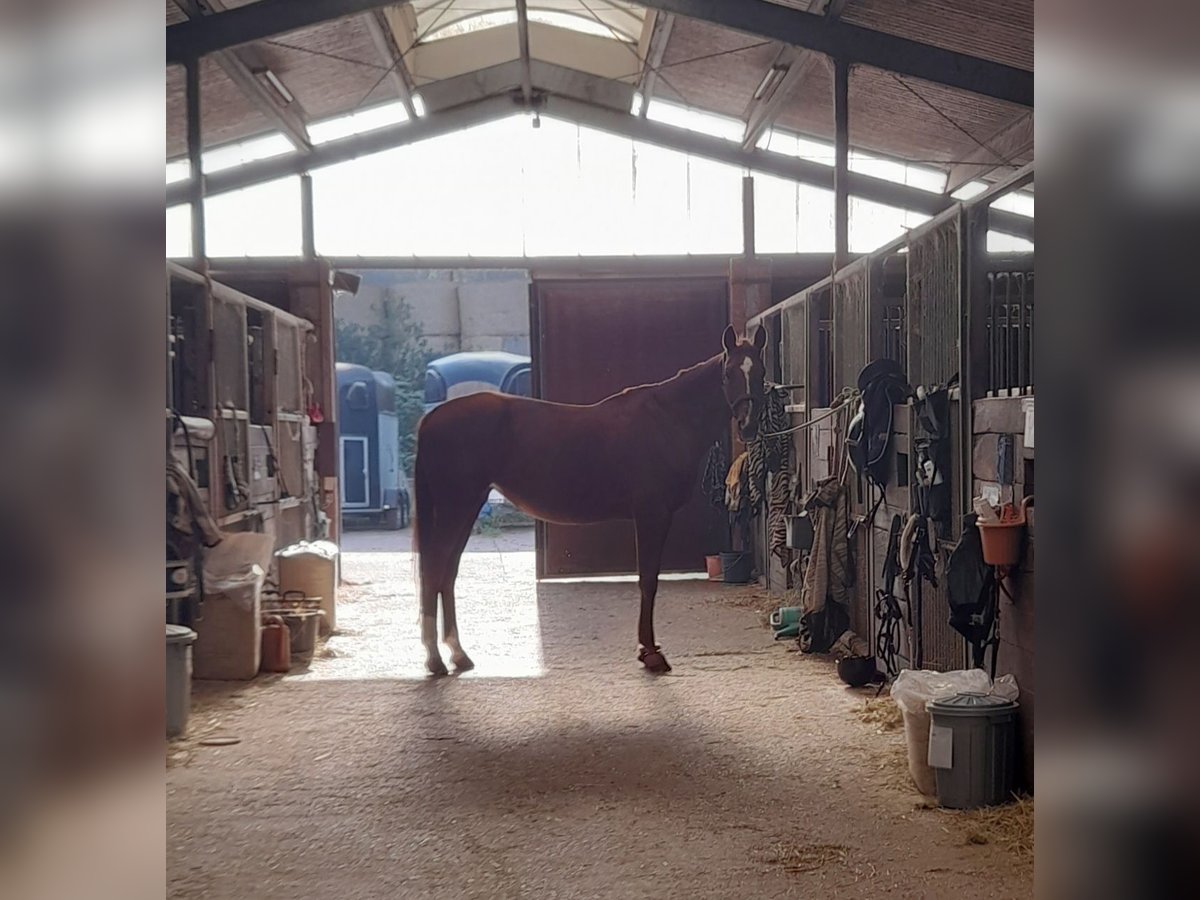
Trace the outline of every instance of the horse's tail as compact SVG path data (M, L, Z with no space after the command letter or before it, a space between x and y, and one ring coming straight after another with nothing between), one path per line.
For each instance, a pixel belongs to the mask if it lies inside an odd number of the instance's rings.
M414 501L412 555L412 572L418 600L420 603L422 576L420 552L422 532L426 530L424 526L432 527L436 513L434 509L434 493L431 481L429 453L423 451L423 434L425 422L423 420L418 428L417 451L414 466Z

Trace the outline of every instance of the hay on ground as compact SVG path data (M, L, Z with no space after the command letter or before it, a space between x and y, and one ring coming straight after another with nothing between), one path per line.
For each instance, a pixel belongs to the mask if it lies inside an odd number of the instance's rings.
M913 779L910 770L906 743L901 742L889 746L877 755L880 783L889 788L910 793L919 798L923 797Z
M834 844L795 844L786 840L773 842L764 852L762 858L765 863L780 866L790 873L801 874L814 872L832 863L845 864L849 850L845 846Z
M882 695L864 700L864 705L856 709L857 716L865 723L876 726L881 732L891 732L900 730L903 726L903 719L902 712L891 696Z
M790 603L784 598L777 596L772 597L766 589L758 585L751 585L739 586L727 585L714 595L714 599L733 607L753 610L759 614L764 625L769 624L770 614L780 607ZM721 581L714 584L723 584Z
M994 845L1002 848L1023 863L1032 862L1034 854L1034 808L1033 797L1019 796L1011 804L966 811L942 811L957 820L962 827L965 843L979 845Z

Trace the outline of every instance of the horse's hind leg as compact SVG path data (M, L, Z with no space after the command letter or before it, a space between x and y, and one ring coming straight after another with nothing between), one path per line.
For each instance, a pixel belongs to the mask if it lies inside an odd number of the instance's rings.
M485 489L475 500L464 500L461 507L461 518L457 523L458 529L450 545L450 556L441 585L443 628L443 641L450 650L451 663L457 672L465 672L474 668L474 663L461 647L456 619L455 586L462 554L471 535L480 509L486 499L487 492Z
M421 617L422 643L426 651L426 668L429 674L436 676L447 675L448 671L438 649L437 638L437 611L438 589L436 580L423 577L421 587Z
M464 651L459 640L456 622L454 588L452 584L442 590L443 624L443 640L450 651L451 663L457 672L465 672L474 668L474 663Z

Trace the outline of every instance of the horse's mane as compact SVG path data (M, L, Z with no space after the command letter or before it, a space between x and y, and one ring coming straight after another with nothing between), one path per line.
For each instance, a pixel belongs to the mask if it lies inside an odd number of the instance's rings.
M707 373L708 368L718 361L721 355L719 354L715 356L679 370L675 375L661 381L626 388L612 396L620 396L652 390L678 386L689 386L694 379Z

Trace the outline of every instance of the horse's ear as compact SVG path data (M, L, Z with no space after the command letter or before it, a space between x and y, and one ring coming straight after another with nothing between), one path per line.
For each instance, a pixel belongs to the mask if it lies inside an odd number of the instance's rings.
M761 351L766 347L767 335L765 327L760 325L757 329L752 339L753 346L758 350Z
M726 353L731 353L737 348L737 335L732 325L727 325L722 338L722 343Z

